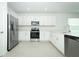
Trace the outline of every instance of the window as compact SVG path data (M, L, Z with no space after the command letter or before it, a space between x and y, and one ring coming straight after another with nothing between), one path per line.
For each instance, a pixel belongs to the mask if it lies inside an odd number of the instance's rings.
M71 32L75 34L79 34L79 18L69 18L68 21L69 28Z

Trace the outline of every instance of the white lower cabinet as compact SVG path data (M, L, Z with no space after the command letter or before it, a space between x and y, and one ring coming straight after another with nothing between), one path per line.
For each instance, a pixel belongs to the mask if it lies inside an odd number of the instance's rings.
M50 41L55 45L53 46L57 46L55 47L64 54L64 34L62 33L53 33L52 35L52 39Z
M30 31L19 31L19 40L22 41L30 41ZM48 41L50 38L50 32L48 31L40 31L40 41Z
M19 41L30 41L30 32L28 31L19 31Z
M64 55L64 51L65 49L64 48L65 44L64 46L65 43L64 38L64 34L59 34L58 36L59 42L58 40L59 44L59 48L60 50Z
M49 32L45 31L40 31L40 41L48 41L50 37L50 32L48 31Z

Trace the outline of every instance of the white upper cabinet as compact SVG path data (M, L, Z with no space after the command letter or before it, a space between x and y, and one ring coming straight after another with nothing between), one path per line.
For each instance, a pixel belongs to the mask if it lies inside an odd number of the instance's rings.
M54 16L29 16L28 19L27 24L30 25L31 25L31 21L39 21L39 24L42 25L48 25L46 26L56 25L56 17Z
M56 17L52 16L40 16L39 19L40 25L48 25L46 26L56 25Z
M39 24L42 25L40 26L45 25L49 26L56 25L56 16L48 15L40 15L42 14L38 15L40 14L36 14L34 15L23 15L19 16L19 25L31 25L31 21L39 21Z

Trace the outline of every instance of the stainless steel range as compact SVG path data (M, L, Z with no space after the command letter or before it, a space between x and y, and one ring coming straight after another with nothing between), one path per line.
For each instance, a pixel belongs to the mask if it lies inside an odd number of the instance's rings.
M33 21L31 22L31 26L30 39L33 40L38 40L38 42L40 38L40 34L39 25L39 21Z

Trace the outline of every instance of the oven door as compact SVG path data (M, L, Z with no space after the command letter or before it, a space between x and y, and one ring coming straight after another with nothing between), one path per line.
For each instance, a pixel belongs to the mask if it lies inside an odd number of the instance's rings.
M30 36L31 39L39 39L39 33L40 35L39 31L35 32L36 31L31 31Z

